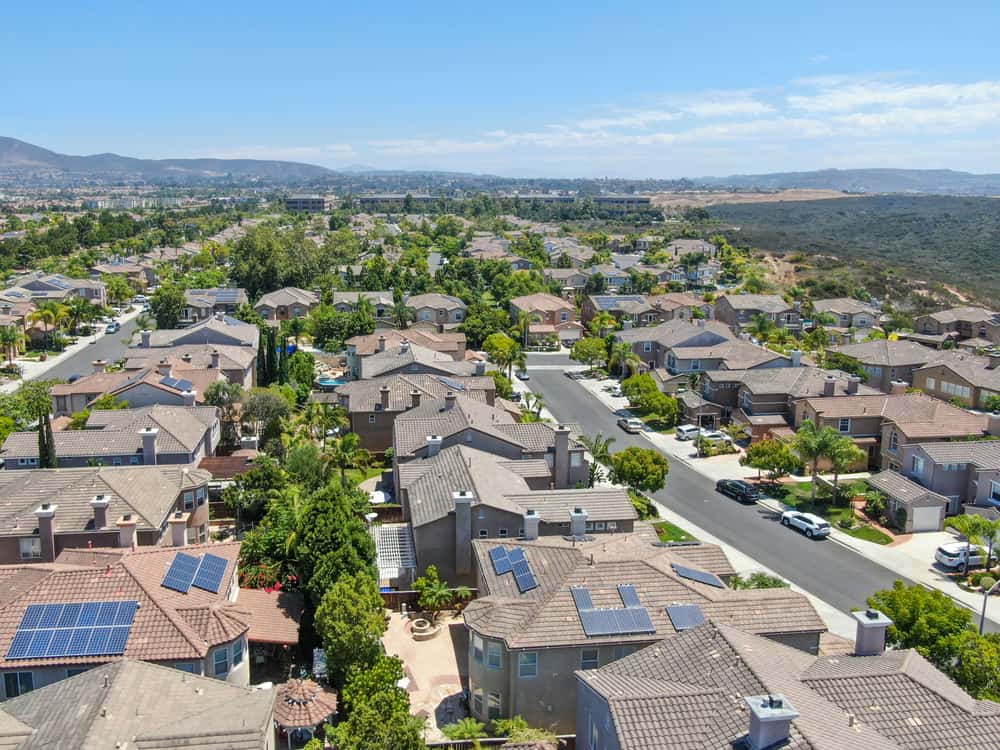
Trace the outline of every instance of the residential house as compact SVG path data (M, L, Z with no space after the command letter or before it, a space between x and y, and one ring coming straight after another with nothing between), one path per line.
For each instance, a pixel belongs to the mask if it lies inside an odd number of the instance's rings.
M759 315L763 315L778 327L796 331L801 328L801 319L798 303L788 303L780 295L758 294L740 294L736 295L723 295L715 300L715 318L738 331L744 329Z
M392 318L394 301L392 291L333 291L332 305L338 312L355 312L360 298L365 298L370 301L375 315L376 320L387 320Z
M410 343L404 338L397 347L385 348L359 360L359 378L365 380L395 374L413 374L424 373L445 376L461 376L484 375L486 370L484 362L457 361L447 354Z
M2 471L0 477L4 504L0 510L0 563L31 562L52 562L66 549L170 544L175 533L192 542L206 539L209 519L206 502L209 473L186 466L174 465L127 467L92 467L73 469L36 469L29 471ZM182 513L184 522L171 531L171 520L177 512Z
M1000 345L1000 313L979 307L968 306L952 308L920 316L913 321L916 334L957 339L981 338Z
M789 589L731 591L725 583L735 572L722 550L713 544L657 545L655 533L645 524L636 524L644 532L598 536L582 542L557 536L518 541L474 540L473 545L479 596L462 611L470 637L469 686L472 717L481 721L520 715L531 725L562 733L575 733L577 693L575 671L596 670L653 643L675 638L687 625L671 618L668 607L696 607L705 615L798 649L806 656L817 653L823 623L805 596ZM519 573L511 571L511 563L518 564Z
M880 339L866 342L830 347L827 351L847 358L864 368L866 383L887 393L891 390L893 381L913 382L913 372L938 356L940 353L912 341L902 340Z
M932 492L944 499L946 505L943 509L949 515L960 514L966 506L1000 508L1000 440L954 440L925 443L920 442L899 446L898 473L906 482L925 492ZM1000 435L1000 426L995 421L992 427L993 435ZM889 497L893 488L877 487ZM886 471L873 476L873 480L892 472ZM899 486L904 491L909 488L902 481Z
M6 699L63 680L85 670L125 658L146 661L245 687L250 684L247 634L255 614L238 601L237 569L239 542L199 545L106 550L71 550L60 555L57 564L16 565L0 568L6 586L20 594L4 601L0 611L0 671L3 675ZM41 625L74 622L68 645L61 639L56 647ZM93 621L115 623L120 630L91 632ZM80 647L76 640L90 638L86 646Z
M466 357L466 335L456 331L443 332L429 331L420 327L412 326L404 330L386 328L377 330L371 334L352 337L345 341L346 365L350 377L357 378L361 376L361 360L379 352L400 348L404 342L410 345L418 346L444 354L456 361L464 361Z
M686 750L692 748L830 750L921 750L946 747L991 748L1000 724L1000 714L993 703L973 699L914 649L884 650L885 631L893 622L875 609L852 612L858 631L856 646L849 652L815 656L752 633L700 611L671 606L683 631L601 668L577 671L576 750Z
M564 296L569 296L568 293L584 291L590 276L585 269L574 267L572 268L548 268L544 269L543 274L547 281L557 283L561 286Z
M490 235L481 234L472 239L461 252L464 257L485 260L503 259L511 255L512 242L506 238Z
M7 693L15 696L0 705L0 724L5 728L3 747L9 750L27 750L44 747L187 748L205 750L218 738L225 738L230 747L251 750L274 750L277 746L274 724L275 690L257 690L155 664L126 658L92 668L67 668L74 675L58 683L23 692L20 685ZM9 672L11 686L23 673ZM67 721L67 707L72 707L73 721Z
M198 254L200 251L196 243L192 243L194 246L186 245L179 247L170 247L164 246L152 248L139 254L139 257L154 264L172 264L191 257Z
M643 294L627 295L590 295L584 298L581 308L581 314L584 324L588 325L599 314L603 312L611 314L618 323L625 323L626 327L639 326L650 326L659 322L659 313Z
M974 413L922 394L906 394L908 401L896 401L892 414L887 414L883 422L880 442L882 459L880 468L900 471L903 466L902 448L915 443L932 443L958 440L962 441L981 437L991 430L1000 431L987 415Z
M675 319L692 320L696 318L696 309L702 318L711 319L714 314L713 304L691 294L683 293L665 293L648 297L650 303L657 311L661 321L667 321Z
M544 246L549 256L551 266L558 266L563 256L567 259L571 267L578 269L582 268L592 261L597 254L591 247L582 244L574 238L568 237L566 238L549 238L544 241Z
M551 489L556 480L559 462L550 465L545 459L513 460L463 445L454 445L434 455L400 465L397 487L406 518L411 525L418 571L434 564L443 578L456 584L475 585L472 540L489 538L504 539L576 536L582 542L587 535L631 532L637 516L627 492L621 488Z
M189 289L185 291L185 305L180 314L179 321L182 327L213 317L218 314L233 315L241 305L248 304L248 297L246 291L241 288L209 288L207 289Z
M628 272L612 264L601 264L592 266L587 270L591 276L598 274L602 277L605 287L605 291L612 293L622 291L631 285L632 279Z
M1000 396L1000 355L978 356L967 352L942 351L924 366L913 370L913 386L934 397L973 408L986 408L991 397Z
M93 265L89 271L98 278L105 275L124 277L135 289L142 289L156 283L157 275L152 263L139 257L133 256Z
M515 324L522 315L529 315L533 321L529 326L529 339L534 340L543 339L550 336L557 336L563 343L570 343L582 337L583 327L576 319L576 310L573 302L545 293L536 293L510 299L510 315Z
M824 315L832 318L834 322L822 324L826 327L842 331L849 329L859 329L863 331L874 327L880 317L880 310L872 305L850 298L833 298L813 301L813 309L816 316Z
M671 370L676 375L676 369L671 364L671 356L675 357L672 363L676 364L677 351L686 347L714 346L733 339L733 334L727 326L714 321L698 320L693 322L685 319L677 318L653 326L620 331L615 334L615 340L629 343L640 360L649 370L660 368ZM700 367L690 369L704 369Z
M315 292L293 287L284 287L261 296L254 308L264 320L278 322L307 316L319 303L319 295Z
M715 370L704 372L701 379L702 397L723 407L723 419L746 425L750 429L753 440L768 436L784 436L789 434L797 413L796 405L800 400L822 396L827 398L875 394L879 392L861 383L861 378L834 371L830 371L812 367L788 366L784 367L740 370Z
M81 297L99 306L107 305L106 285L100 280L71 278L62 274L52 274L39 271L34 271L12 279L10 286L23 293L36 303L53 300L64 301L71 297Z
M133 347L127 350L123 368L126 373L134 373L152 368L161 368L164 361L170 368L170 374L176 379L183 379L192 382L197 392L203 395L207 386L219 379L219 375L223 376L227 381L248 389L256 384L257 351L254 347L219 344L182 344L178 346L146 349Z
M225 315L219 314L202 320L186 328L176 329L158 329L154 331L141 331L138 348L164 348L191 344L244 346L251 347L256 351L259 345L260 333L256 325Z
M95 410L90 413L85 429L55 431L53 435L56 466L60 468L77 468L96 465L127 466L165 464L195 464L204 456L213 454L219 439L219 424L218 409L213 406L180 407L159 405L135 409ZM21 470L37 468L39 464L38 432L12 432L4 442L2 450L5 470Z
M416 322L429 322L435 324L442 330L448 327L456 326L464 321L467 307L462 300L454 296L435 293L410 296L406 301L406 306Z
M442 399L449 393L459 393L492 406L495 402L495 382L491 376L449 376L429 374L396 374L351 382L337 387L334 394L314 394L313 400L335 403L345 410L350 421L350 430L358 434L363 448L375 452L383 452L392 445L392 430L396 417L401 413L419 406L424 399Z
M702 253L708 258L712 258L716 257L718 251L717 247L713 244L704 240L696 239L677 239L670 242L666 248L666 252L674 259L680 259L682 256L694 253Z

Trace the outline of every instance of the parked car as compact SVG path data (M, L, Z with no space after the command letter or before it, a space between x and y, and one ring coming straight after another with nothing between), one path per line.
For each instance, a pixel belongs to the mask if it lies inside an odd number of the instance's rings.
M618 426L625 431L631 433L638 433L643 431L644 427L644 423L640 419L633 417L623 417L617 420Z
M716 484L716 491L728 496L742 503L751 504L755 503L759 498L759 489L754 485L742 480L721 479Z
M957 568L965 566L965 561L968 550L965 542L955 542L939 546L935 552L935 560L941 565L948 568ZM972 544L969 560L969 567L982 567L985 562L985 550Z
M692 440L695 436L699 434L699 428L694 425L687 424L676 427L675 434L678 440Z
M586 379L586 375L584 371L570 370L572 371L565 371L565 375L569 378L575 380L581 380Z
M148 300L147 296L143 294L139 294L134 297L133 300L134 303L144 303Z
M121 328L121 324L116 321L111 323L106 326L105 331L106 333L111 334L117 333Z
M530 380L530 375L527 371L516 371L516 377L522 381L526 381Z
M720 431L704 429L704 428L700 430L700 435L703 440L705 440L732 442L732 439L726 434Z
M609 392L612 397L623 397L623 393L620 387L616 385L611 388Z
M781 518L782 525L798 529L809 538L829 536L831 530L830 525L826 520L814 514L790 510L782 513Z

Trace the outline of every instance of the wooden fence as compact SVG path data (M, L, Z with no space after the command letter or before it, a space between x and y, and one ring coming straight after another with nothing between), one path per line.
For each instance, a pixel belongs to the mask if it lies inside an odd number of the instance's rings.
M418 610L419 592L411 590L403 591L385 591L381 592L382 599L385 607L394 611L399 611L405 602L408 611L414 611ZM476 598L478 593L478 589L472 588L470 600ZM452 589L453 593L457 589Z

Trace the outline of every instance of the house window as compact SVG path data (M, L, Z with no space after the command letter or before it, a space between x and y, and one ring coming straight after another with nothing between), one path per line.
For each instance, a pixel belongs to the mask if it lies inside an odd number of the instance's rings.
M473 714L476 716L481 716L483 712L483 691L480 687L472 691L473 697Z
M912 466L911 464L912 471L915 475L919 476L923 474L924 462L922 458L917 456L913 456L912 459Z
M564 322L568 321L568 313L564 311L560 313L560 322Z
M926 377L925 381L927 389L932 390L936 389L936 382L935 378L931 377Z
M1000 502L1000 482L996 481L991 481L990 486L990 499L997 502Z
M122 461L122 457L120 456L114 456L112 459L112 465L115 466L121 466L123 462Z
M696 371L700 370L700 360L691 360L690 370Z
M229 654L227 649L224 647L215 650L214 655L214 675L217 677L224 677L228 674L229 668Z
M18 458L18 465L22 466L27 465L32 466L37 465L39 459L35 458Z
M73 677L88 671L91 667L87 667L83 668L67 668L67 678Z
M844 433L849 433L851 430L851 418L839 418L838 428L839 432Z
M206 491L204 487L201 487L196 490L197 505L200 506L204 505L206 496Z
M584 648L581 652L581 670L588 670L597 669L599 666L599 649L593 648Z
M488 537L488 530L486 529L480 529L478 533L479 538L480 538L484 539Z
M889 451L895 453L898 449L898 436L897 432L893 431L890 436L889 447Z
M376 420L376 415L374 414L369 414L368 417L368 423L371 424L375 424Z
M518 657L518 674L519 678L533 678L537 676L538 657L537 652L521 652Z
M481 637L473 633L472 638L472 643L473 657L475 662L479 663L483 663L483 641Z
M232 652L232 662L234 667L239 665L242 663L244 654L243 647L243 643L242 638L233 643Z
M498 670L502 668L501 649L499 642L488 641L487 644L486 656L487 658L486 665L489 669Z
M293 313L294 317L299 317L302 315L302 311L300 307L295 307Z
M139 463L140 456L136 455L132 455L129 457L129 461L130 465L138 465Z
M183 493L183 506L184 510L188 511L193 510L194 506L194 493L191 491L187 491Z
M629 655L635 651L634 647L630 646L623 645L619 645L614 647L614 659L617 660Z
M500 528L498 531L498 536L501 538L506 538L508 535L508 529L506 528Z
M652 350L652 343L650 342L644 342L643 345L643 351L646 352L651 352Z
M570 457L570 463L572 467L580 467L583 462L583 457L582 453L578 451L574 451Z
M40 539L36 537L19 538L20 558L23 560L40 559L41 555Z
M5 694L6 698L13 698L33 690L33 672L13 672L4 674Z
M501 697L499 693L489 692L487 700L487 707L488 713L487 718L491 720L500 718L501 714Z

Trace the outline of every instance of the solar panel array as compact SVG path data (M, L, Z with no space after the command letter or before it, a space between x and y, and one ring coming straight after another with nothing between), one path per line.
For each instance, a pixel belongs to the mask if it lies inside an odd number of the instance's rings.
M443 384L456 391L463 391L467 390L465 385L453 379L443 376L438 376L437 380Z
M193 387L193 383L189 380L170 377L163 377L159 383L168 387L183 391L190 391Z
M512 573L520 593L524 593L538 587L538 582L534 575L523 549L518 547L509 550L500 546L492 548L489 552L494 571L498 575Z
M681 631L695 627L705 622L704 614L698 606L694 604L676 604L667 606L666 610L673 626L676 631Z
M595 300L601 310L611 310L617 308L623 302L630 302L643 303L646 301L644 297L633 295L611 295L607 296L596 297Z
M704 571L672 563L672 567L675 573L680 576L687 579L697 581L718 588L725 588L725 584L714 574Z
M570 588L585 634L589 637L654 633L655 629L647 609L642 606L634 586L625 584L617 586L624 608L595 608L590 592L586 587L574 586Z
M161 583L162 586L186 594L192 586L215 593L219 591L228 563L227 559L211 554L204 554L200 558L181 552L177 552L166 574Z
M12 660L65 657L118 655L124 653L138 604L135 600L34 605L27 607L5 658Z

